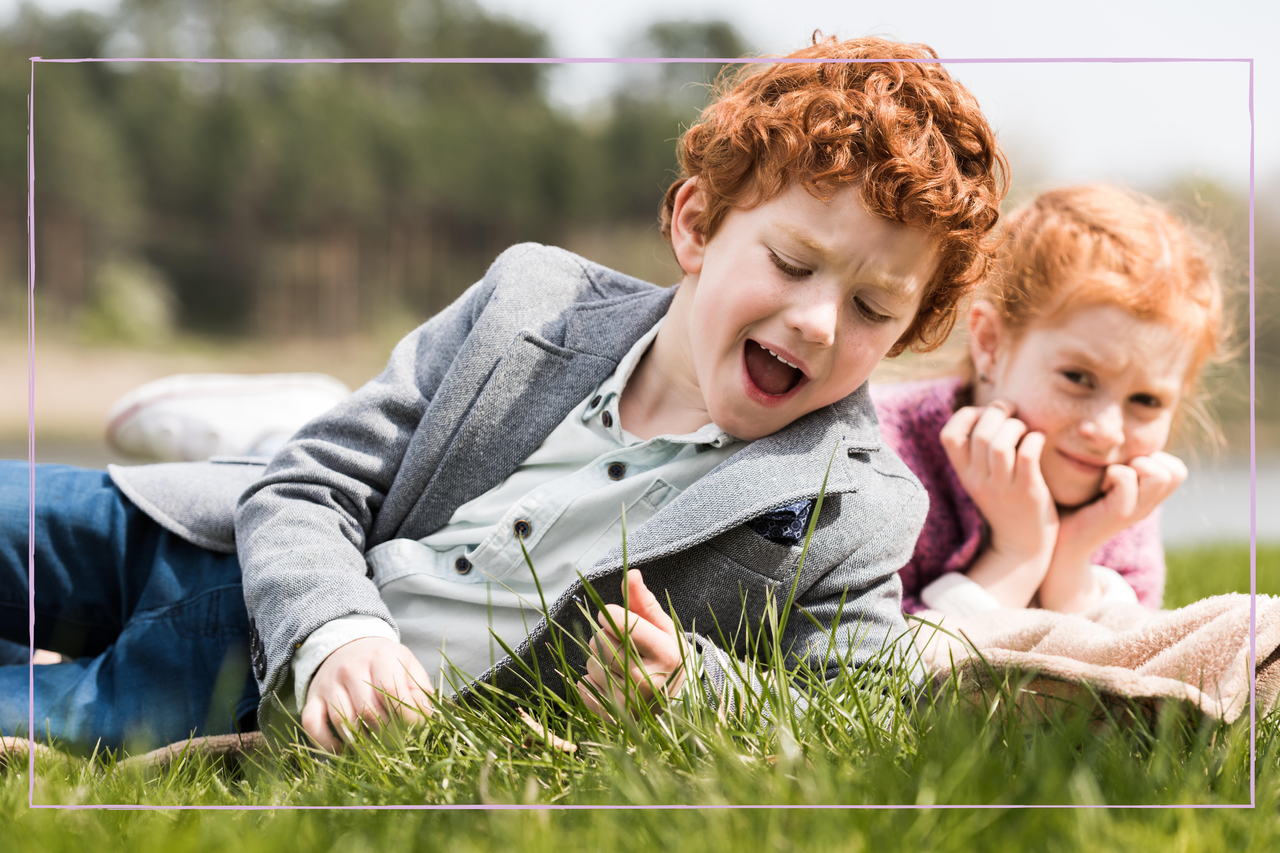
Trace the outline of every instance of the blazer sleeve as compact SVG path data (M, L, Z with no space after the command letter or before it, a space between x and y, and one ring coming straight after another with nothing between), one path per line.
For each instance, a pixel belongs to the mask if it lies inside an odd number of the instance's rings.
M395 348L383 372L329 412L303 427L279 452L262 477L242 494L236 510L236 539L251 627L251 657L263 698L260 723L280 709L274 695L283 686L293 652L316 627L354 613L380 618L396 629L389 612L366 573L364 554L375 520L398 473L407 448L443 378L491 296L494 285L482 279L449 307L403 339Z

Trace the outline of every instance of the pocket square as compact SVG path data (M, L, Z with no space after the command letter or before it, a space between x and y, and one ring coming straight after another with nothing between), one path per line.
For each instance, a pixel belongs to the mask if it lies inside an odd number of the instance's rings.
M787 505L771 511L749 521L749 525L754 532L775 543L785 545L794 545L803 542L810 515L817 500L811 499Z

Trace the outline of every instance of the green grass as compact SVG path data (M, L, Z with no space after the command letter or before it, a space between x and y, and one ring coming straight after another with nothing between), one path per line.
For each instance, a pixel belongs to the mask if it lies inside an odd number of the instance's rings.
M1204 722L1172 708L1152 722L1119 707L1099 721L1061 707L1030 723L1004 697L978 710L942 696L910 708L876 697L894 694L893 675L851 675L815 692L810 712L792 721L781 693L771 697L777 726L759 726L760 707L748 701L742 717L718 720L699 704L679 705L658 719L607 724L549 699L529 710L580 747L573 755L551 748L506 709L446 706L421 728L366 739L341 757L326 761L296 745L243 770L230 770L201 758L149 773L101 758L88 760L59 756L38 760L34 802L69 805L371 806L413 804L693 805L705 808L649 810L465 811L77 811L28 809L26 769L0 776L0 842L5 850L124 849L145 853L175 850L305 851L697 849L790 850L1270 850L1280 843L1280 714L1258 725L1256 809L1048 809L1019 805L1247 805L1250 795L1249 722L1228 726ZM1226 545L1172 553L1166 605L1175 606L1205 595L1248 588L1248 548ZM884 804L996 805L984 810L723 809L714 807L766 804L793 807ZM1258 549L1259 591L1273 590L1280 572L1280 547Z
M1164 603L1165 608L1181 607L1208 596L1230 592L1250 593L1250 559L1248 542L1200 546L1172 551L1166 555L1168 572ZM1256 553L1257 594L1280 595L1280 544L1259 544Z

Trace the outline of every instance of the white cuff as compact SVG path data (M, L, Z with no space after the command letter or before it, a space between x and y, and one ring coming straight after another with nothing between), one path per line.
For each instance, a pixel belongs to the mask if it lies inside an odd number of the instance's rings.
M1138 599L1134 591L1124 578L1115 571L1107 567L1096 565L1091 565L1091 571L1103 591L1099 602L1116 603L1127 603L1138 604Z
M339 647L357 639L368 637L381 637L399 643L398 633L382 619L373 616L353 614L330 621L311 633L292 658L291 664L297 713L301 714L314 673L328 656Z
M924 588L920 595L921 599L928 608L953 616L965 616L976 615L1001 608L997 599L978 583L973 581L961 572L951 572L942 575Z

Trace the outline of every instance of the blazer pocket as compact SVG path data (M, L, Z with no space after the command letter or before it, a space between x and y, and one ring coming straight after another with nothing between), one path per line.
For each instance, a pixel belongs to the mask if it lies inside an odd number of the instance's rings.
M738 565L774 581L791 581L798 566L803 540L793 545L772 541L754 530L749 523L731 529L710 540L707 545Z

